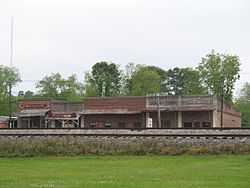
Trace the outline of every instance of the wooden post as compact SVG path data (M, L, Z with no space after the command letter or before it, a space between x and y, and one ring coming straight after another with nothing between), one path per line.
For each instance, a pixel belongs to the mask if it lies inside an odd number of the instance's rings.
M160 100L158 96L157 98L157 107L158 121L158 128L162 128L161 125L161 119L160 106Z

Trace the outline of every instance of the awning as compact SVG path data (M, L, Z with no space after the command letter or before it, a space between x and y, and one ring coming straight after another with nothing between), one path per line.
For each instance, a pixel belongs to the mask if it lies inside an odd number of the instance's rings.
M135 111L124 109L90 109L88 110L84 110L80 113L85 114L139 114L142 112L137 110Z
M45 112L46 113L50 111L50 109L24 109L20 111L15 114L17 117L28 117L41 116L45 116Z

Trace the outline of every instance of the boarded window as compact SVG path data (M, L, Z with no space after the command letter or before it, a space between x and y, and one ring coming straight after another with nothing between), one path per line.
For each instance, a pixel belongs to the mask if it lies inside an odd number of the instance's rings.
M162 120L161 123L162 128L170 128L171 126L171 121L169 120Z
M141 123L139 122L134 122L134 128L141 128Z
M200 122L194 122L194 128L200 128Z
M118 128L125 128L125 123L123 122L119 122L118 124Z
M91 123L90 124L91 129L92 128L96 128L97 124L98 123L93 122Z
M111 128L112 127L112 123L110 122L106 122L104 125L105 128Z
M209 122L202 122L202 127L205 128L210 128L211 127L211 123Z
M192 122L184 122L184 128L192 128Z

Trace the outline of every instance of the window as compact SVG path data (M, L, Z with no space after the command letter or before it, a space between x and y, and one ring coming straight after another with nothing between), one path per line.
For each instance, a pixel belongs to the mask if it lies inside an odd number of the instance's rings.
M104 125L105 128L111 128L112 127L112 123L110 122L106 122Z
M134 128L141 128L141 123L139 122L134 122Z
M62 128L62 124L59 120L55 120L55 128Z
M184 122L184 128L192 128L192 122Z
M169 120L165 120L161 121L161 124L162 128L170 128L171 126L171 121Z
M200 122L194 122L194 128L200 128Z
M98 123L93 122L91 123L90 124L91 129L92 128L96 128L97 124Z
M210 128L211 127L211 123L209 122L202 122L202 127L205 128Z
M118 128L125 128L125 123L123 122L119 122L118 124Z

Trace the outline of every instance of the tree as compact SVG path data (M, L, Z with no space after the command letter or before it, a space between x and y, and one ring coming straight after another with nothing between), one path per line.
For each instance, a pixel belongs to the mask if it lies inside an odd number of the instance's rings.
M161 78L157 71L143 67L142 67L133 73L133 74L131 78L131 83L132 89L131 94L134 95L144 96L150 93L156 93L160 92L161 88Z
M113 63L108 64L107 62L97 62L92 68L92 69L91 73L87 73L87 77L85 74L85 78L86 84L85 83L86 95L88 96L92 96L90 95L94 94L100 97L107 96L116 96L120 94L121 88L121 73L117 65Z
M235 106L241 113L241 121L242 127L250 127L250 83L248 82L246 83L245 83L243 87L240 91L240 96L236 99L234 107Z
M136 65L133 63L129 63L125 66L125 70L122 73L122 80L121 78L122 85L122 89L121 94L124 95L128 95L128 96L132 95L132 79L131 79L133 74L140 68L143 66L141 65Z
M238 78L239 80L240 62L239 57L235 55L223 54L216 53L213 51L204 58L202 58L202 61L199 65L197 69L200 71L202 77L202 81L204 85L207 89L207 93L212 94L216 94L220 97L222 97L228 101L232 101L232 94L234 86L235 83Z
M82 90L83 85L77 81L77 79L76 75L72 75L65 79L58 73L53 73L50 75L46 76L36 84L36 88L39 89L38 94L39 96L52 98L70 101L74 101L81 100L83 93L81 92Z
M154 66L146 66L142 69L147 70L152 70L156 72L160 77L160 92L166 92L166 80L167 72L164 70L158 67Z
M185 68L180 68L176 67L173 69L169 69L166 73L166 92L170 95L189 95L202 94L204 93L204 89L201 84L201 78L199 72L189 67Z
M6 66L0 65L0 108L0 115L8 115L9 113L9 87L11 82L11 87L13 87L17 85L21 80L20 74L18 69L14 67L10 67L12 68ZM16 104L12 103L14 109L15 106L15 105Z
M35 96L34 92L33 92L29 90L24 93L24 98L31 98Z

